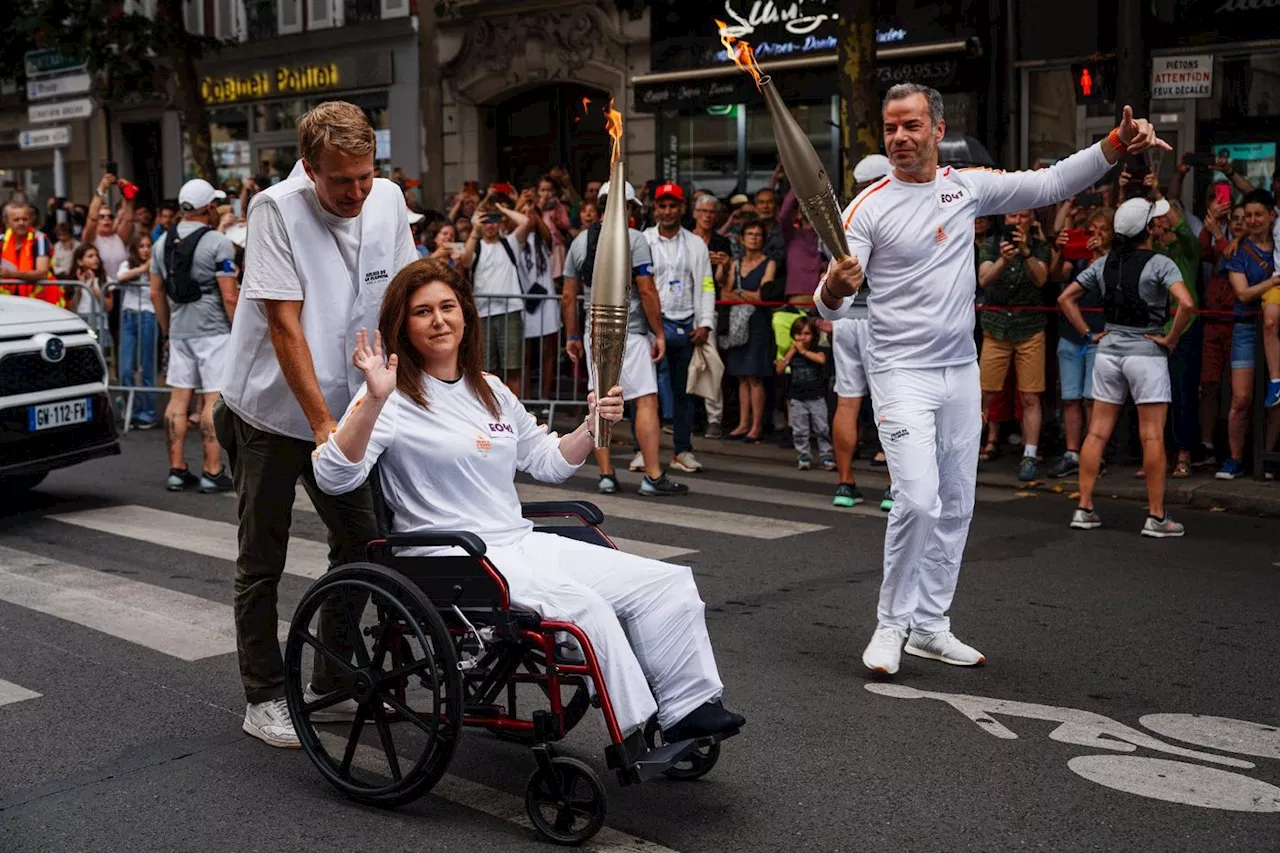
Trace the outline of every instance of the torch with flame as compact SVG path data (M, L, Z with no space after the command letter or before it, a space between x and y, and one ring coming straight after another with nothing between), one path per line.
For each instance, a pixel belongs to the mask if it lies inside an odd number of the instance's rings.
M610 189L602 216L592 276L592 298L587 310L586 339L590 376L597 395L603 395L619 381L626 346L632 276L629 225L625 187L625 169L622 157L622 114L614 109L612 99L605 114L607 128L613 143L611 158ZM596 414L592 427L596 448L608 448L610 441L610 425Z
M750 45L729 33L726 22L716 20L722 44L737 66L751 75L763 96L770 114L781 161L804 214L832 256L839 261L850 254L837 200L827 173L806 133L802 130L767 75L762 74Z

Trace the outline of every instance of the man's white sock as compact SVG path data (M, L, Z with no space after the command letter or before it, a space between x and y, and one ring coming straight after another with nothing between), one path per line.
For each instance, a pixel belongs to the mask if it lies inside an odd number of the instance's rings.
M1037 453L1037 445L1028 443L1024 445L1024 457L1028 457L1035 458Z

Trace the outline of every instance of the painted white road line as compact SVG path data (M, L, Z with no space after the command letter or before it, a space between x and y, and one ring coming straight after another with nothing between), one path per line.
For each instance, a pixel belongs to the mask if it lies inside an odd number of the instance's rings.
M621 551L656 560L667 560L677 557L697 553L696 549L683 548L664 544L617 537L610 537ZM314 513L315 509L301 484L297 488L293 507L295 512L299 511ZM293 547L291 538L290 550Z
M818 470L803 471L782 465L707 454L703 457L705 468L703 473L682 476L682 481L690 484L692 488L706 476L714 477L717 472L723 471L738 474L788 480L827 486L834 490L835 473ZM1016 490L1011 488L978 486L976 490L976 500L988 503L999 503L1017 500ZM874 469L867 471L860 469L856 473L860 476L865 474L872 478L875 485L870 489L862 487L869 494L873 489L878 495L887 480L887 469ZM625 459L621 456L614 460L617 466L620 460L624 470L630 459L629 455ZM596 476L595 469L585 465L580 471ZM742 488L744 484L738 483L737 487Z
M138 505L120 505L98 509L52 514L46 517L68 524L224 560L234 562L238 555L238 532L237 525ZM328 569L328 545L294 535L290 535L285 573L313 579L319 577Z
M236 651L233 615L229 605L115 575L65 563L0 546L0 600L62 619L188 662ZM287 637L288 624L280 623L279 638Z
M586 499L598 506L607 516L694 529L709 532L769 540L824 530L826 526L747 514L707 510L688 506L681 498L625 498L601 495L587 495L572 492L563 488L519 483L516 487L522 501L552 501L579 498Z
M11 704L40 697L41 694L27 689L7 681L0 679L0 706Z
M526 812L523 798L447 773L430 791L430 795L517 825L529 830L531 841L536 837ZM594 837L577 848L595 853L678 853L672 849L605 826ZM386 776L386 758L380 749L363 744L357 748L354 764L366 772ZM344 737L320 731L319 736L330 753L340 756L347 745ZM412 764L412 757L401 756L402 765Z
M879 491L866 494L867 499L876 496L876 505L861 504L852 508L833 507L830 496L792 490L778 489L712 479L703 473L683 477L680 481L689 486L690 494L729 498L739 501L779 505L840 514L847 516L852 515L873 518L887 518L887 514L878 509ZM579 469L574 478L597 481L598 475L595 469Z

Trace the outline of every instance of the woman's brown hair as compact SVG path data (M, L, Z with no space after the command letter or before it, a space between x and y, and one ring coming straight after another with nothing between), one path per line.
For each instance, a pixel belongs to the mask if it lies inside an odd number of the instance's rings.
M463 312L464 330L458 353L459 370L468 387L495 419L501 416L501 406L493 389L486 380L483 371L483 333L471 286L465 278L440 260L428 258L413 262L398 273L387 288L379 317L379 327L386 354L398 354L397 390L423 408L429 408L423 380L424 368L422 356L411 343L408 332L410 303L414 294L422 287L437 281L451 288Z

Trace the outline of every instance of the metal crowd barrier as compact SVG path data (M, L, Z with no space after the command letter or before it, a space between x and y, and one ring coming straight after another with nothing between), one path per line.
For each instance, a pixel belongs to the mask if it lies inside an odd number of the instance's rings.
M153 423L157 423L162 419L157 410L157 399L171 390L158 384L159 350L160 332L154 313L145 310L150 304L150 281L123 282L113 281L108 283L105 293L117 294L121 301L119 313L119 346L113 348L112 371L117 382L108 386L116 405L121 408L122 432L127 432L133 426L136 403L141 402L143 414L149 407Z

